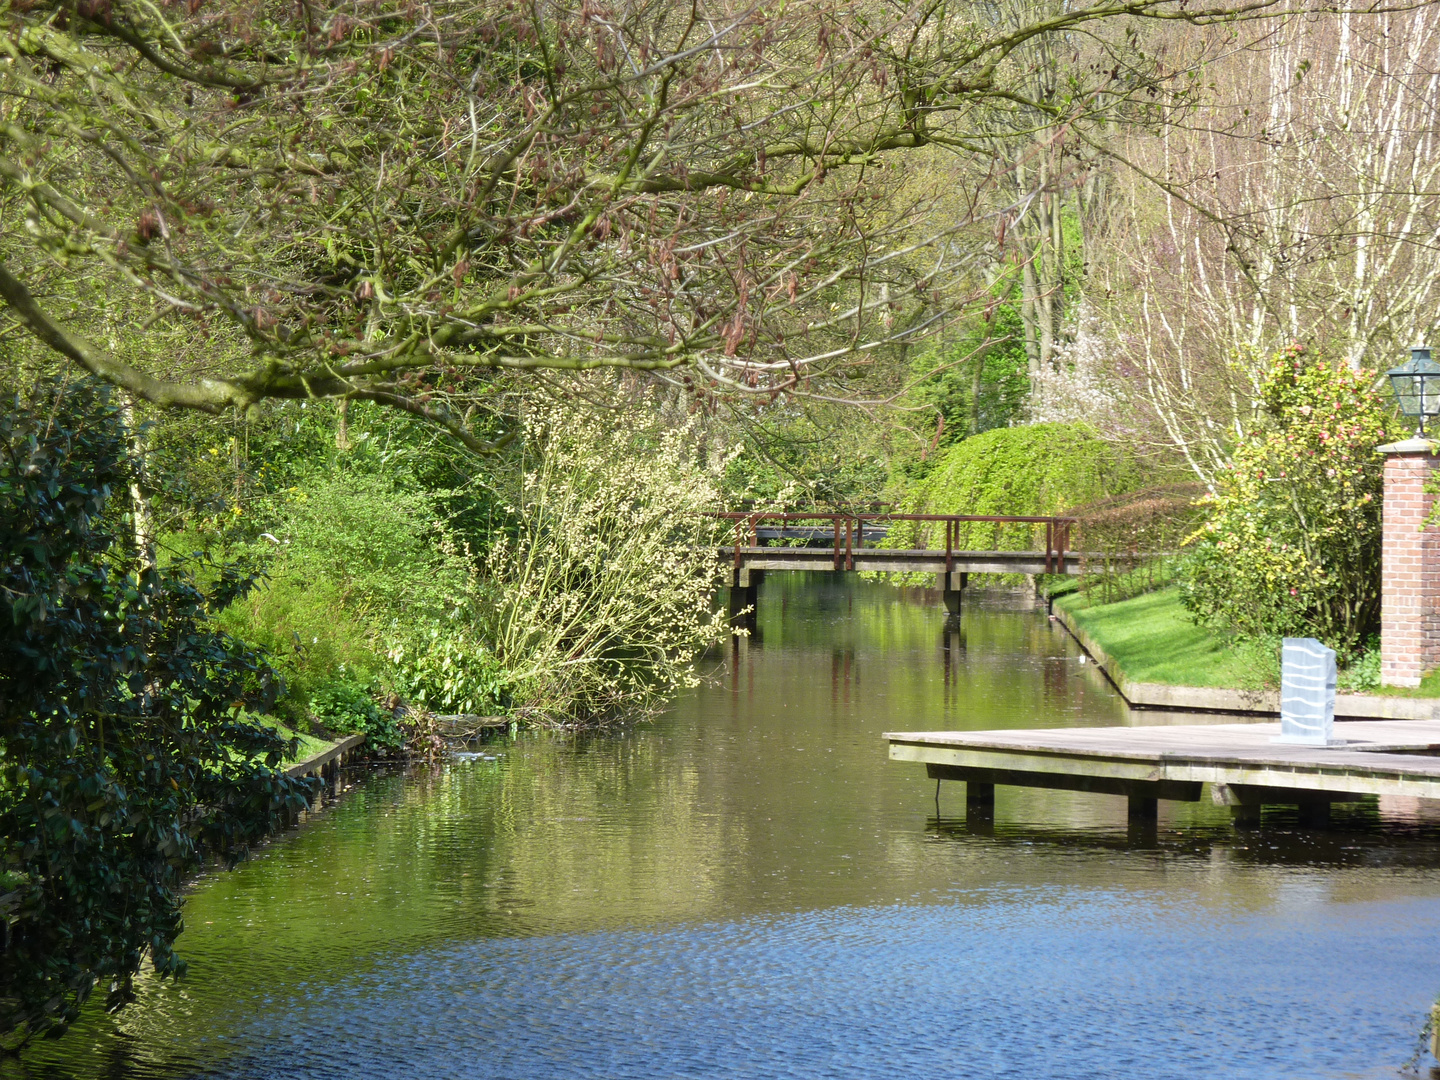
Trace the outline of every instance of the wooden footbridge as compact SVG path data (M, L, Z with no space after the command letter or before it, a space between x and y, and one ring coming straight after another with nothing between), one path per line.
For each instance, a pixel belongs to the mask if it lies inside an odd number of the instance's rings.
M1093 554L1069 550L1070 535L1077 518L1053 516L727 512L715 516L733 522L733 542L717 551L728 570L731 611L754 610L761 576L770 571L933 573L950 615L959 616L963 591L971 573L1078 574ZM943 546L916 548L880 547L900 523L915 523L917 535L943 539ZM974 534L976 524L993 526L994 549L978 550L961 547L962 538ZM998 549L1002 538L1017 549Z

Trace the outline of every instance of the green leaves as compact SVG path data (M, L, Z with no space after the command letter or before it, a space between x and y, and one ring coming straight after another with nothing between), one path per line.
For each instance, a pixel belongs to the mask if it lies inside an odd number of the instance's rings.
M5 783L0 789L0 872L14 887L0 905L9 935L0 960L0 1033L15 1042L64 1032L98 982L108 985L107 1006L116 1009L130 999L132 979L146 953L162 975L184 969L172 946L180 928L180 884L209 855L231 863L305 802L308 785L279 771L284 745L274 733L238 719L240 702L258 706L271 674L258 656L210 625L208 612L216 599L180 570L162 572L136 562L133 526L110 492L129 490L131 464L120 416L94 384L44 383L0 417L0 606L0 681L7 689L0 713ZM225 590L238 588L236 580L217 573Z
M311 698L310 708L315 717L331 731L338 734L365 733L367 746L383 750L399 751L405 744L405 737L391 713L378 707L372 694L358 682L342 679L327 684L315 691Z
M1393 419L1389 407L1372 393L1373 371L1337 369L1293 347L1275 355L1259 396L1267 418L1235 448L1231 466L1219 474L1216 493L1208 500L1209 517L1182 572L1182 599L1197 618L1248 636L1295 633L1314 634L1336 649L1344 660L1358 653L1366 636L1378 629L1380 584L1380 518L1383 470L1375 448L1390 438Z
M513 702L513 679L499 659L471 634L458 627L432 628L428 634L415 634L407 641L396 641L389 650L390 674L397 692L413 703L439 713L489 715L504 712Z

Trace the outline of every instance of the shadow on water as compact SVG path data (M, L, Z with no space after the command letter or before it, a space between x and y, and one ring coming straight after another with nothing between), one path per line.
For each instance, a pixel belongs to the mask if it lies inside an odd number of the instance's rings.
M1434 871L1440 868L1440 823L1382 816L1377 799L1336 808L1331 825L1323 830L1304 826L1295 807L1266 807L1260 826L1238 830L1229 823L1161 826L1155 822L1127 822L1123 833L1115 828L1074 829L1028 822L998 823L993 815L979 814L958 817L930 816L925 823L926 836L933 841L1003 851L1007 849L1045 847L1071 854L1086 852L1133 853L1162 858L1207 860L1261 868L1404 870Z
M815 1077L1394 1077L1440 981L1440 827L1429 805L1374 802L1337 807L1331 830L1301 830L1294 811L1267 810L1257 829L1235 831L1223 806L1162 804L1158 823L1132 827L1121 797L999 787L991 816L966 819L963 785L935 785L920 767L887 762L883 731L1140 723L1043 612L1014 610L1014 597L968 597L962 627L947 631L938 601L867 583L775 574L762 585L754 629L708 657L710 679L655 722L582 737L526 733L430 769L357 774L345 800L234 872L205 878L187 901L181 948L192 970L179 985L142 980L139 1003L113 1018L92 1009L74 1034L0 1073L51 1080L373 1076L608 1080L638 1076Z

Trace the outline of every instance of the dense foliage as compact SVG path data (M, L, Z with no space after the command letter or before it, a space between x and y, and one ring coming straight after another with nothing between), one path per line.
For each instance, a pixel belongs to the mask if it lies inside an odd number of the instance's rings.
M246 717L245 705L263 706L277 689L262 657L213 625L210 614L243 593L248 581L232 570L209 568L207 589L177 567L161 571L139 559L125 494L135 478L120 413L94 385L44 382L32 397L15 396L0 421L0 650L0 828L4 949L0 953L0 1033L20 1039L63 1031L98 984L111 1008L125 1003L144 957L164 976L184 969L172 946L181 928L179 886L206 857L232 862L307 802L307 783L290 778L279 768L287 747L276 733Z
M1275 356L1262 389L1263 418L1235 448L1231 465L1217 473L1217 492L1208 500L1209 516L1184 567L1181 592L1186 605L1200 620L1247 635L1314 634L1349 659L1379 627L1383 463L1375 448L1400 431L1390 407L1373 392L1374 372L1343 369L1293 347Z
M721 523L705 515L719 509L719 469L695 462L689 425L666 426L640 406L620 406L600 425L570 406L535 407L525 418L527 444L533 451L516 480L513 534L499 538L487 558L487 573L496 595L486 617L486 635L532 713L539 718L599 721L646 711L679 687L697 682L692 663L700 650L725 638L729 625L711 601L721 577L715 553Z
M959 442L946 452L925 479L908 493L905 513L1025 516L1061 514L1077 506L1139 488L1153 475L1126 449L1099 438L1096 432L1085 425L1037 424L1027 426L998 428ZM1034 529L1029 525L962 524L959 545L976 550L1024 549L1033 546ZM936 546L935 533L944 526L933 523L896 523L884 545L899 548Z
M421 489L403 470L377 471L362 453L334 463L316 462L278 498L250 509L255 537L241 548L265 563L270 580L228 609L221 619L234 633L268 650L286 677L286 694L278 704L286 719L301 723L310 714L312 697L323 689L359 685L374 689L387 670L386 652L396 649L429 650L436 627L463 628L476 594L475 569L439 504L437 493Z
M935 411L925 417L934 426L933 445L944 450L964 438L1010 424L1019 419L1030 388L1022 317L1015 304L998 304L990 318L971 320L961 331L920 352L910 363L910 372L918 382L906 398L910 405L926 405Z
M887 482L890 434L858 410L779 403L751 410L742 423L720 429L731 438L717 438L709 453L727 457L722 485L727 505L733 508L788 506L795 509L867 507L878 499Z

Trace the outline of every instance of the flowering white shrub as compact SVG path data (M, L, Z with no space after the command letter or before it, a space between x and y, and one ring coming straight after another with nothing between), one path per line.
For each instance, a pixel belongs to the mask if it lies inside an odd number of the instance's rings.
M488 558L487 573L494 597L486 630L497 657L510 672L517 703L538 719L596 722L653 708L675 689L697 683L693 661L702 649L725 638L729 622L712 602L722 576L716 553L721 524L704 514L721 506L717 473L697 461L695 432L687 425L667 427L637 407L621 408L602 416L563 404L549 404L530 412L525 421L528 450L513 511L518 529L499 540Z
M1053 366L1045 365L1031 374L1031 393L1027 416L1031 423L1086 423L1103 432L1126 432L1134 425L1126 420L1128 409L1107 360L1110 344L1099 321L1088 305L1083 305L1067 340L1057 349Z

